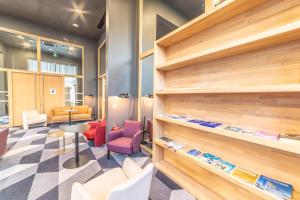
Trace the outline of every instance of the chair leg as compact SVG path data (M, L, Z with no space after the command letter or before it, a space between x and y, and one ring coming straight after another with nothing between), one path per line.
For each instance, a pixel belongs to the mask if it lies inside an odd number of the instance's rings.
M107 159L110 160L110 150L108 150L107 153Z
M142 152L141 149L140 145L139 147L139 151Z

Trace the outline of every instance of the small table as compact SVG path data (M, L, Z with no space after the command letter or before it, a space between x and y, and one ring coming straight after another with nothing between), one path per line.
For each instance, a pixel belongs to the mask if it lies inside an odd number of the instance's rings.
M75 157L69 159L63 163L63 167L68 169L72 169L80 167L84 165L90 161L89 156L81 155L79 155L79 133L80 133L84 132L87 128L87 125L83 124L76 124L74 125L61 125L59 128L60 130L64 132L68 132L75 133Z
M69 125L73 124L72 123L72 121L71 117L72 113L76 111L77 110L73 110L72 109L68 110L64 110L69 113Z

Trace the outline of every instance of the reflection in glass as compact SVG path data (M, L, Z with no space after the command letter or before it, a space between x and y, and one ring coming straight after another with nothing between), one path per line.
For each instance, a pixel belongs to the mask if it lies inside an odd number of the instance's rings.
M37 56L37 50L36 39L31 37L16 34L5 32L0 31L0 68L6 68L22 70L28 70L30 64L30 60L36 60Z
M82 80L81 78L71 77L66 77L64 78L65 90L65 104L66 106L70 106L83 105L83 99Z
M152 119L153 113L153 76L154 56L152 55L142 60L142 88L141 107L141 116L143 120Z
M0 71L0 126L9 124L9 114L8 97L8 91L7 76L7 72L3 71Z
M82 75L82 49L67 45L42 40L41 43L41 72L54 73L58 74L73 75Z

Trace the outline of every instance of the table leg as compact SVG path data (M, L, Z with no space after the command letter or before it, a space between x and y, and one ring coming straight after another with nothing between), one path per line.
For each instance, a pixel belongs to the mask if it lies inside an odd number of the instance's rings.
M76 132L75 135L75 162L78 163L79 163L79 143L78 132Z
M69 125L71 125L71 112L69 112Z

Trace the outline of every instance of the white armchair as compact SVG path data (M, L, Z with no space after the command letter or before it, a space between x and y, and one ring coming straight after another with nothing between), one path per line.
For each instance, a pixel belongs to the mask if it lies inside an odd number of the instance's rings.
M46 114L39 114L37 110L32 110L30 111L24 111L22 112L23 128L26 130L28 130L30 125L39 124L43 124L41 125L47 126L47 118Z
M147 165L143 170L133 162L130 158L126 158L123 165L122 169L118 168L113 169L94 179L84 184L76 183L73 184L72 189L71 200L134 200L148 200L149 196L151 183L153 170L153 164L151 163Z

